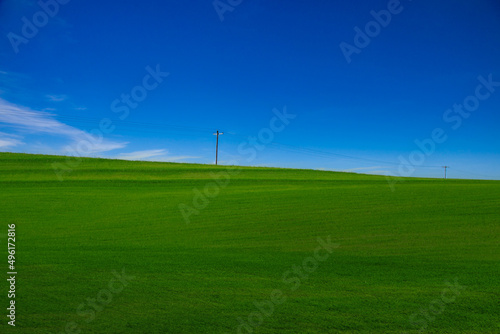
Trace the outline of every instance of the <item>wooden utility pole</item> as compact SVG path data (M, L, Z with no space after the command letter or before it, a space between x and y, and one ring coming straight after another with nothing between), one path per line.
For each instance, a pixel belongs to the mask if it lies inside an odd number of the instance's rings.
M217 133L212 134L217 136L216 143L216 159L215 163L217 166L218 162L218 145L219 135L222 135L223 133L224 132L219 132L217 129Z
M447 177L447 168L450 168L450 166L442 166L443 169L444 167L445 174L444 175L444 179L448 178Z

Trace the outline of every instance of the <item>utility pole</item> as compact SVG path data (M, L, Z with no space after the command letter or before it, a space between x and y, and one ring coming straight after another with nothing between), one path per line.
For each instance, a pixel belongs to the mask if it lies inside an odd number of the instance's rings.
M444 167L445 174L444 175L444 179L448 178L447 177L447 168L450 168L450 166L442 166L443 169Z
M219 135L222 135L223 133L224 132L219 132L217 129L217 133L212 134L217 136L216 143L216 161L215 163L217 166L218 162L218 145Z

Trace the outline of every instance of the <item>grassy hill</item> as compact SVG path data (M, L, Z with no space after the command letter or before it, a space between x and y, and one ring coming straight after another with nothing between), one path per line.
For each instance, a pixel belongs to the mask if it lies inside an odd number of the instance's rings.
M0 153L0 191L1 243L5 277L7 270L7 224L16 224L16 328L7 325L8 283L4 280L0 333L384 333L500 333L498 318L500 311L500 181L402 179L390 187L385 177L320 171L267 168L228 168L223 166L89 159L82 159L69 168L65 157ZM60 181L53 168L55 162L67 167Z

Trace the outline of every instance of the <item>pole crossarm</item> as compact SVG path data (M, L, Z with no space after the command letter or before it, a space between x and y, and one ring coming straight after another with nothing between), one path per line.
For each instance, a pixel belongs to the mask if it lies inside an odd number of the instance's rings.
M443 169L444 167L444 179L448 178L447 177L447 169L451 167L449 166L442 166Z

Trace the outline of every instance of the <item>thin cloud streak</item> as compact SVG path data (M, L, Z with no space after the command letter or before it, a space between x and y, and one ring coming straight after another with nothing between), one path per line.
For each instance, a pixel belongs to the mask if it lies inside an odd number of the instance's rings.
M202 157L198 156L173 156L171 157L167 157L165 161L170 161L174 162L175 161L185 160L194 159L198 159Z
M89 133L63 123L53 118L56 114L33 110L27 107L13 104L1 98L0 99L0 123L4 123L9 127L23 134L48 135L65 137L73 142L70 144L77 144L83 141L87 141L92 143L91 150L87 153L96 153L103 152L123 148L128 144L123 142L116 142L103 139L98 142Z
M18 140L9 138L0 138L0 149L4 149L9 148L16 146L18 146L24 144L24 143Z
M46 97L49 101L56 102L60 102L64 101L68 99L68 96L66 95L46 95Z
M142 160L164 162L173 162L182 160L195 159L201 158L198 156L190 156L186 155L182 156L168 156L168 151L164 149L155 149L151 150L147 150L125 153L121 153L115 158L125 160Z
M120 153L118 157L119 159L128 160L138 160L150 158L152 157L165 155L168 152L164 149L156 149L154 150L150 150L138 151L126 153Z
M24 144L20 139L22 139L22 137L17 135L5 133L6 132L0 132L0 149L6 149Z

